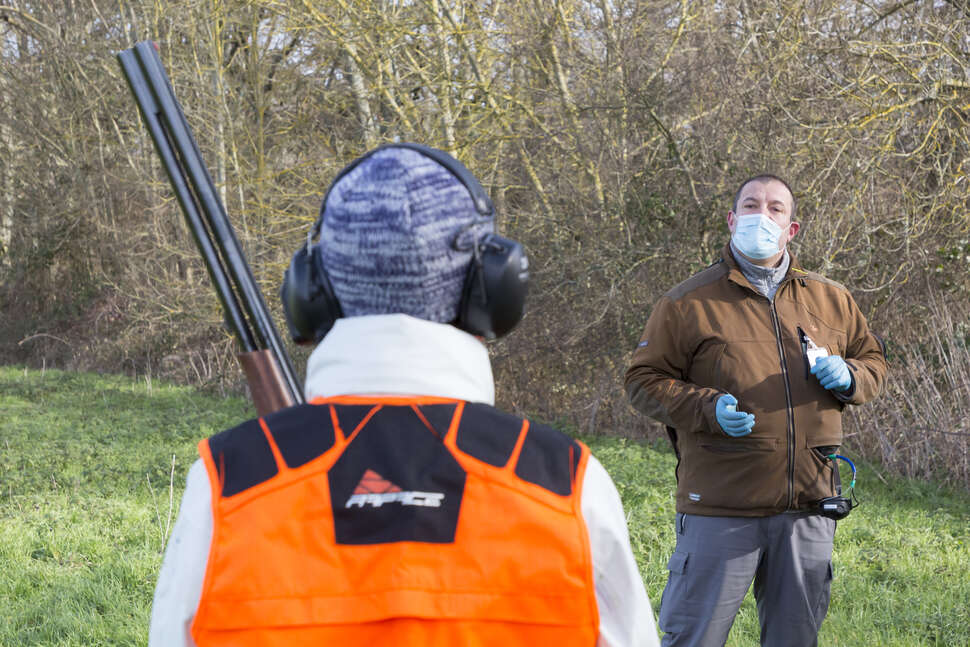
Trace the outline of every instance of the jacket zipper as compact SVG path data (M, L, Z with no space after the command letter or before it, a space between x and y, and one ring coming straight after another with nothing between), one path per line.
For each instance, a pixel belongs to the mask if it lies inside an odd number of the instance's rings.
M784 379L787 409L788 437L788 497L786 509L791 509L793 503L794 459L794 425L792 401L787 363L781 336L781 330L773 298L770 302L770 313L776 337L776 343L779 353L782 375ZM778 289L781 290L781 284Z

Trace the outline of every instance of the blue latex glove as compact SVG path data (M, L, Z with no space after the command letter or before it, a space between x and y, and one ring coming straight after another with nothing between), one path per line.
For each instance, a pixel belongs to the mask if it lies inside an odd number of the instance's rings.
M737 400L732 394L726 394L719 397L716 403L715 411L717 422L725 433L733 437L738 437L750 434L755 422L755 418L753 414L736 411Z
M851 373L846 363L842 357L835 355L830 355L816 360L815 364L811 369L811 373L816 376L823 388L840 392L844 392L851 387L853 382Z

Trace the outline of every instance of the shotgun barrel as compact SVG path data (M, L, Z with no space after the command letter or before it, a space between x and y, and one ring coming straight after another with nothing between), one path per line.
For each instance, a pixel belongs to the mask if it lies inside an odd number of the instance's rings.
M237 357L246 375L257 411L261 416L305 401L288 355L243 253L185 117L153 42L143 41L117 55L121 67L206 266L229 324L238 340L241 350Z

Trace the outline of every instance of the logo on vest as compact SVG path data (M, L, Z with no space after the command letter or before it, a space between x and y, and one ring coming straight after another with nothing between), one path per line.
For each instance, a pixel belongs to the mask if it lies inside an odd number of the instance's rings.
M445 495L439 492L403 491L400 487L385 479L373 470L368 469L345 504L345 508L371 506L377 508L387 503L399 503L403 505L430 507L439 507Z

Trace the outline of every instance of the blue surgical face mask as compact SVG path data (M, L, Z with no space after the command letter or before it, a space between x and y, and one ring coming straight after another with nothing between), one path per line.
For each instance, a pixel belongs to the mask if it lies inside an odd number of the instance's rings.
M783 230L773 221L765 215L758 213L738 216L732 239L738 250L748 257L754 259L764 259L769 258L779 252L779 239Z

